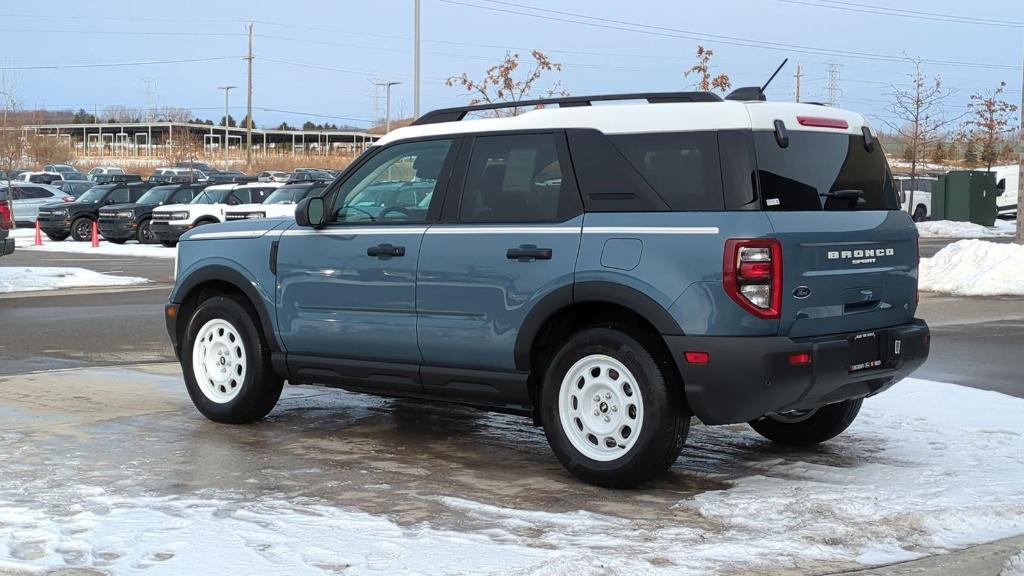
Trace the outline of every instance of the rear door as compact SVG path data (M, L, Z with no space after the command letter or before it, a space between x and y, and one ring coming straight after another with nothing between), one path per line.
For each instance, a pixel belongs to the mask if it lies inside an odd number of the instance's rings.
M447 378L438 368L487 370L493 372L515 371L515 341L526 315L538 301L555 290L571 285L580 244L583 217L580 199L571 168L564 133L553 131L473 137L466 145L455 170L459 178L446 197L442 222L430 228L424 238L417 280L418 335L424 362L424 388L432 392L502 402L524 402L525 386L494 387Z
M917 230L907 214L899 210L898 194L879 144L869 149L862 135L844 132L790 130L787 147L780 146L773 131L755 131L753 135L761 203L783 247L783 279L780 333L795 337L866 330L910 322L916 309L917 271Z

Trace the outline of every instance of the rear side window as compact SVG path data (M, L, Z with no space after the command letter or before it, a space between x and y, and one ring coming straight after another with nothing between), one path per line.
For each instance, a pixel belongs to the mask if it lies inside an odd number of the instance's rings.
M516 134L512 135L478 137L474 140L459 211L459 220L465 222L556 222L566 220L581 211L579 195L573 183L563 153L559 151L558 138L555 134Z
M608 136L612 142L673 211L724 210L717 135L713 132L691 132L687 133L621 134Z
M880 146L876 144L871 152L866 149L863 136L801 131L788 131L789 145L783 148L778 145L773 132L757 131L754 135L760 189L763 209L789 211L850 210L891 210L897 208L897 196L892 178Z

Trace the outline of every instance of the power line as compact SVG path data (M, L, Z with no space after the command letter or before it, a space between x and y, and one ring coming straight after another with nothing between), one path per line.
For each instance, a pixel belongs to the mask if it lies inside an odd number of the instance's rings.
M909 10L835 0L820 0L816 2L808 0L777 0L784 3L851 12L898 17L920 20L1003 27L1024 28L1024 22L980 18L971 16Z
M901 56L824 48L714 34L703 33L633 22L590 16L583 14L549 9L497 0L478 0L491 3L555 15L548 15L492 6L488 6L457 0L436 0L443 3L558 22L570 23L598 28L624 31L671 38L680 38L694 40L712 40L722 44L787 52L792 52L867 60L893 62L907 62L907 57ZM1021 66L947 60L921 59L924 62L935 65L995 69L1021 70Z
M17 33L35 33L48 35L57 34L108 35L114 34L121 36L164 36L187 37L193 36L220 37L245 36L244 33L210 32L189 32L167 31L131 31L117 30L116 32L108 30L87 30L77 29L65 30L43 29L11 28L0 28L0 32Z
M65 69L79 69L102 68L125 67L170 64L204 62L227 60L231 60L239 58L238 56L224 56L220 57L193 58L185 59L123 62L76 64L62 64L27 66L0 66L0 71L56 70Z

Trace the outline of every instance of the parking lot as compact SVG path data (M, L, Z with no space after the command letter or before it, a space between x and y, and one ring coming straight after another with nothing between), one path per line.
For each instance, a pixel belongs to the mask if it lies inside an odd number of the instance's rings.
M290 386L268 420L237 428L214 424L199 415L188 400L160 318L174 272L171 259L22 250L1 263L5 266L77 266L103 273L147 278L147 285L8 294L0 299L0 326L17 326L17 336L0 344L0 444L0 531L19 567L65 565L86 574L131 572L164 565L176 571L206 564L212 555L259 572L286 563L290 573L449 571L470 561L480 572L537 573L596 573L594 558L610 573L703 573L707 571L816 574L857 568L869 554L874 564L908 560L982 541L957 531L958 522L986 522L986 542L1018 533L1022 524L1024 464L1014 423L1023 403L985 404L983 393L928 381L949 382L1024 398L1018 351L1024 343L1024 298L979 299L923 294L919 315L933 326L933 356L916 377L866 405L864 415L844 437L814 449L778 449L743 426L694 427L683 453L668 475L640 489L626 492L589 487L568 475L550 452L542 431L527 419L414 400L389 400L312 386ZM975 427L971 414L984 404L993 432ZM199 534L223 533L221 542L196 541ZM991 485L984 479L994 472L1005 480ZM976 481L964 475L964 466L978 470ZM923 251L949 242L929 239Z

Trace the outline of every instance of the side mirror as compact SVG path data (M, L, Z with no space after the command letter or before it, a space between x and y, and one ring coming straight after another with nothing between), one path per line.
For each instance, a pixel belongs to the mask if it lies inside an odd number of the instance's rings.
M326 222L325 203L323 197L313 197L304 199L297 204L295 212L295 216L297 224L304 227L321 228Z

